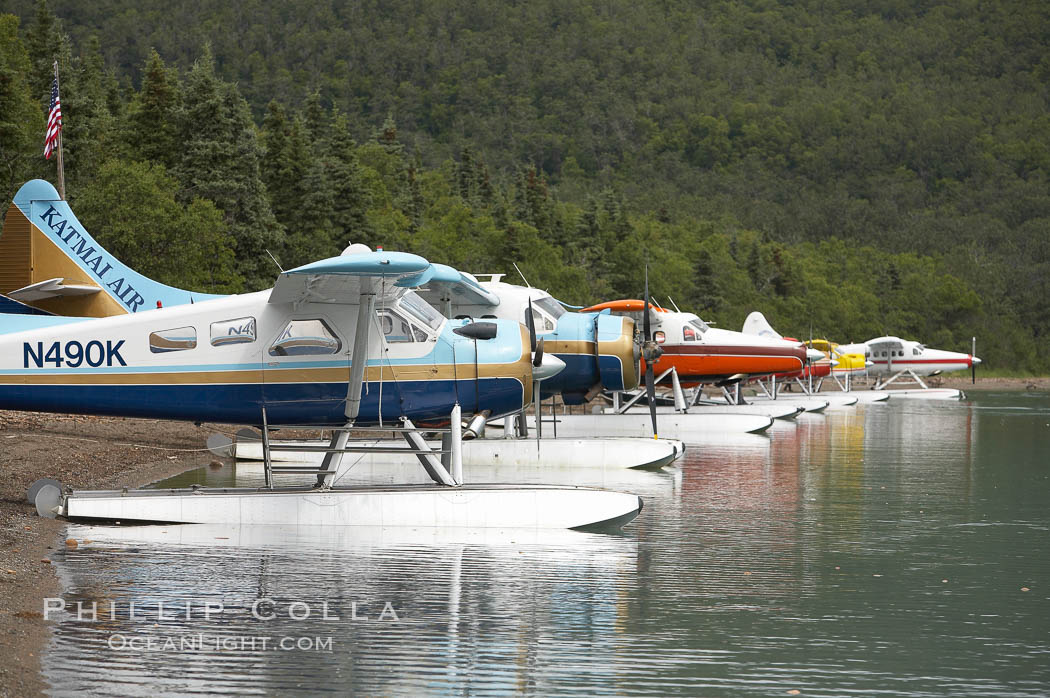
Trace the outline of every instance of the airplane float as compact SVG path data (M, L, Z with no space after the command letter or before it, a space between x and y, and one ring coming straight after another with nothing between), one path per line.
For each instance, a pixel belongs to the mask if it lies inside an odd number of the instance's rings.
M59 267L70 259L46 247L69 244L91 272L66 264L48 291L50 299L86 303L102 318L81 318L23 314L3 315L0 327L0 408L233 423L260 427L267 452L269 427L328 427L334 431L312 488L274 488L268 472L266 488L75 492L44 483L35 494L38 510L49 515L128 522L314 524L389 526L543 527L566 528L623 524L637 516L642 504L637 496L587 488L529 485L470 485L463 483L461 421L464 415L514 415L532 402L534 381L554 375L564 364L532 344L526 328L511 320L447 320L411 290L430 281L437 272L427 260L411 254L350 248L342 255L281 272L272 290L214 298L164 286L132 272L96 245L51 185L36 179L21 188L7 218L23 225L21 241L5 237L4 245L29 244L31 259L47 256ZM350 431L374 426L400 433L409 445L398 449L417 458L435 484L373 488L332 486L342 455L376 447L347 446ZM445 431L441 452L428 447L416 423Z

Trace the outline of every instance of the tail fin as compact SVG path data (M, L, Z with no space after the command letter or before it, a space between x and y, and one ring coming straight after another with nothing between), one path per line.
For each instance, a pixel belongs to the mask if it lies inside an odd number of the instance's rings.
M174 288L152 280L129 268L102 247L82 226L51 184L42 180L31 180L19 189L7 213L0 241L0 293L22 303L61 315L87 317L101 317L130 313L162 306L180 305L218 296Z
M781 340L782 336L773 329L761 312L754 311L746 317L742 330L743 334L757 335Z

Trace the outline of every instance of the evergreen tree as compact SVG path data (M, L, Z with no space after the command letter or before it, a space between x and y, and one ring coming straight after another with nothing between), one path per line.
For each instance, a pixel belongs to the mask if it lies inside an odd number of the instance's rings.
M373 205L370 191L365 185L363 172L357 153L357 146L350 133L347 117L337 112L334 116L330 148L324 159L326 163L326 181L330 183L332 196L332 222L336 245L344 246L352 241L371 245L373 233L367 217L367 212Z
M176 70L167 68L157 52L152 50L143 74L142 86L128 110L126 136L133 158L163 164L168 170L173 170L178 166L180 158L179 127L178 119L182 103L181 88Z
M110 94L115 78L104 68L98 36L92 36L86 54L73 62L72 68L62 77L61 92L63 119L63 155L68 198L75 201L80 189L95 176L103 161L114 155L126 154L123 142L117 136L117 121L110 109Z
M49 100L51 86L54 76L54 62L69 52L62 44L67 43L62 34L60 22L51 11L46 0L38 0L37 4L34 24L28 29L25 46L31 65L27 74L33 96L42 100Z
M248 289L264 288L272 282L275 271L266 251L280 249L282 231L271 210L260 172L261 151L247 105L234 86L222 84L216 76L210 48L206 46L204 52L187 75L180 128L180 137L184 153L176 173L183 187L182 198L188 200L198 196L210 200L223 211L234 246L239 268Z
M6 217L7 205L23 181L38 174L44 161L42 152L45 129L45 118L27 78L31 73L29 56L18 36L18 19L11 15L0 15L0 197L1 215Z

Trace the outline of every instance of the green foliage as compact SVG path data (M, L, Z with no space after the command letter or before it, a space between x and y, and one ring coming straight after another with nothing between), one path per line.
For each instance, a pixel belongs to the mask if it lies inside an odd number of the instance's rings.
M7 202L25 179L36 176L41 168L45 119L27 79L31 72L31 65L28 53L18 35L18 19L10 15L0 15L0 106L0 166L0 197Z
M77 207L110 156L164 165L177 181L176 200L187 206L198 196L220 209L246 288L260 288L273 281L267 248L289 265L336 253L350 240L415 251L475 271L508 271L516 261L532 283L580 304L640 293L647 259L654 292L727 327L738 327L748 311L758 308L783 332L855 340L890 332L961 350L978 334L986 364L1049 372L1050 216L1050 5L1020 1L963 4L828 2L642 2L478 4L463 12L435 3L257 0L244 4L78 3L60 0L11 0L23 19L29 66L18 55L16 27L5 25L0 76L15 60L22 85L0 84L0 147L15 155L13 182L54 166L32 165L42 144L42 105L29 110L24 99L46 101L51 61L60 58L71 198Z

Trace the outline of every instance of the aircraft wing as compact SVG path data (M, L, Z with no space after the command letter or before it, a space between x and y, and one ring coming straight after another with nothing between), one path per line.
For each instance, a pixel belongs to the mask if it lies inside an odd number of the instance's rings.
M398 288L413 288L424 284L434 276L434 266L423 258L409 253L378 251L338 256L322 260L283 272L279 276L271 292L268 302L273 304L305 301L324 303L355 305L360 303L362 292L370 292L376 289L376 282L381 281Z
M22 302L36 301L55 297L89 295L100 292L101 288L96 285L76 284L65 284L63 278L59 277L31 284L22 288L8 292L7 296L17 301Z
M905 349L903 342L900 338L887 336L869 340L866 344L870 349L874 357L875 352L885 351L892 352L901 352Z
M443 308L445 299L451 299L454 305L473 305L494 307L499 305L500 300L498 296L481 285L472 277L446 265L438 264L432 264L435 272L432 278L426 283L426 287L416 292L437 309Z

